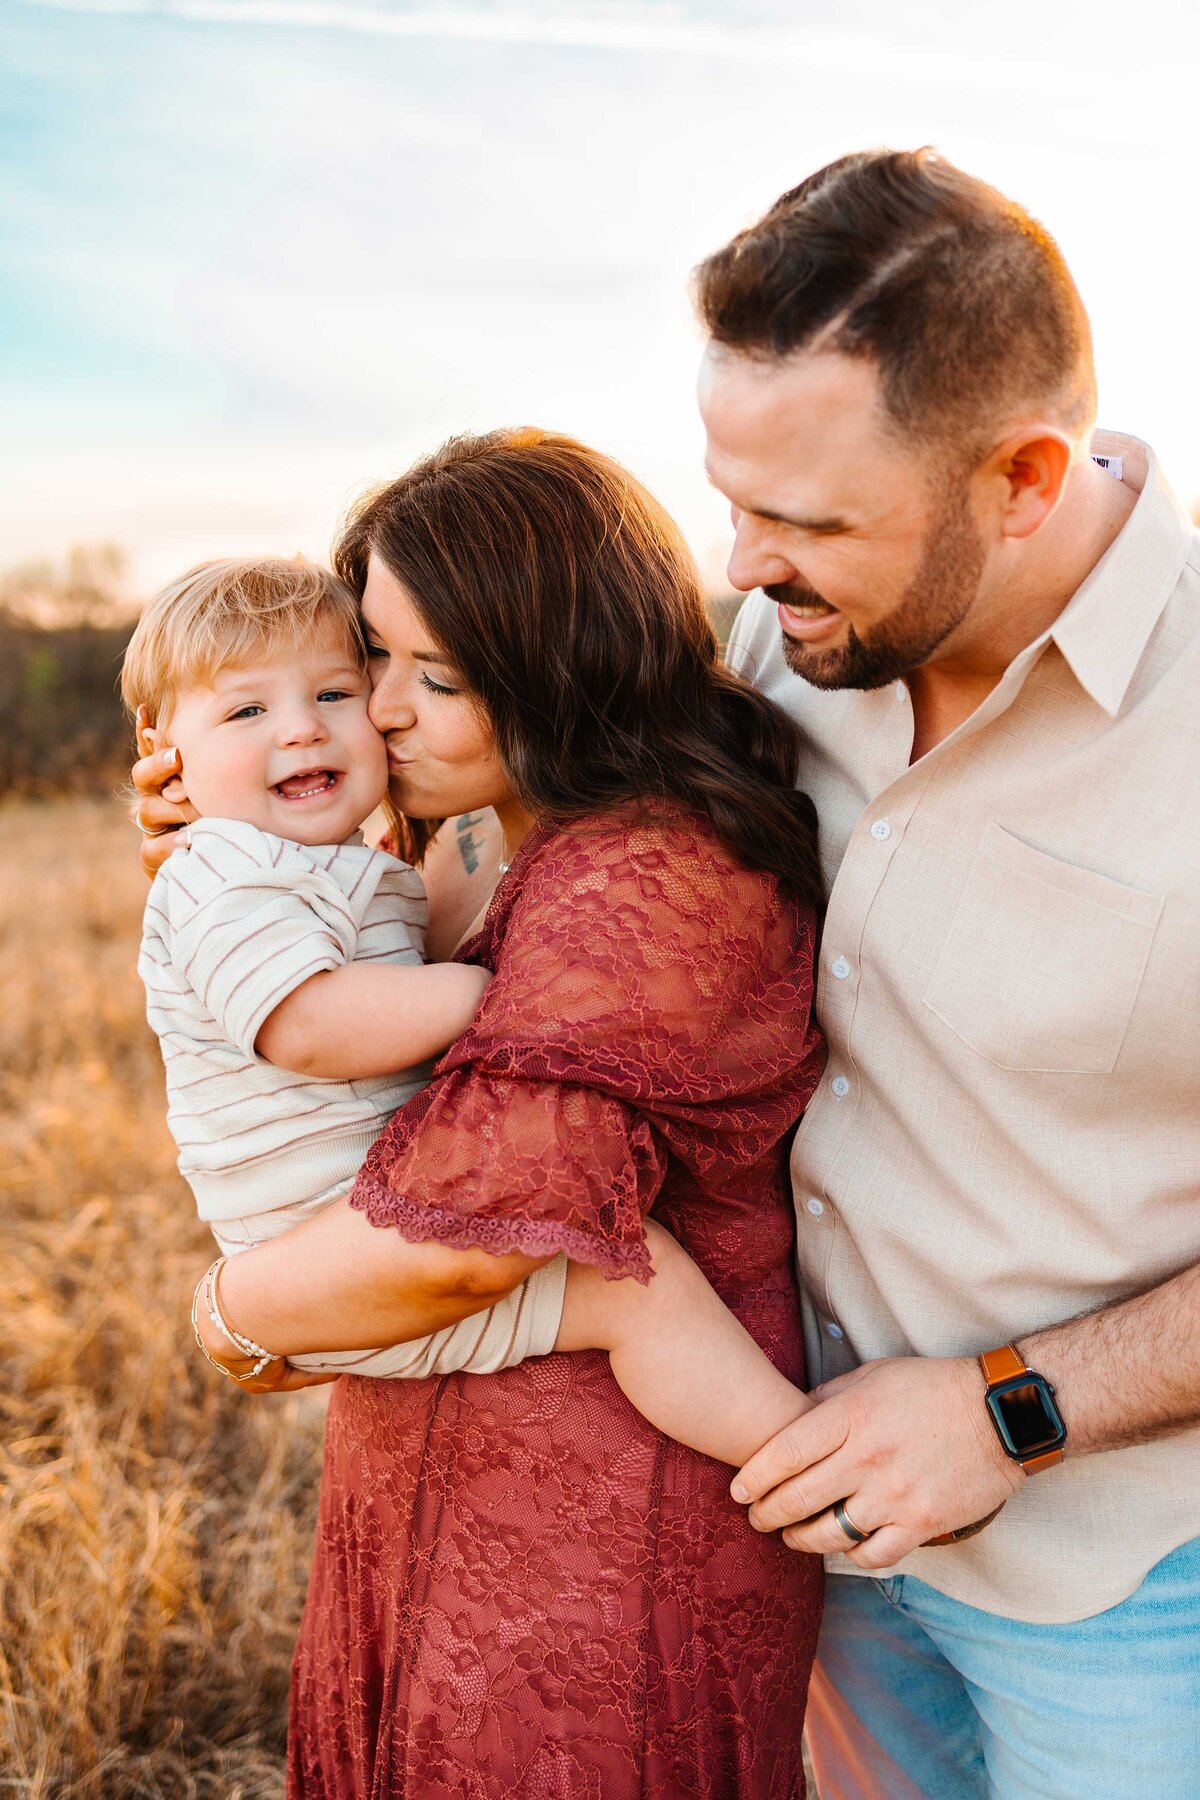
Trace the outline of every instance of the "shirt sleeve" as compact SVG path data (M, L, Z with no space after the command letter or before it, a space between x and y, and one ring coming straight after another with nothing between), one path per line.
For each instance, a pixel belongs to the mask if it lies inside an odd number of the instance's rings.
M309 976L343 965L354 957L359 929L346 897L333 878L306 859L299 849L239 823L203 821L192 827L190 850L169 859L168 903L172 960L228 1040L251 1058L258 1033L270 1013Z

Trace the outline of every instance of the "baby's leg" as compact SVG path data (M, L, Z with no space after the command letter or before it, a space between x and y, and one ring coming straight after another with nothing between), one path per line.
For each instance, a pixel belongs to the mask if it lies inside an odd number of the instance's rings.
M647 1240L655 1275L647 1288L633 1280L609 1281L593 1268L572 1262L568 1268L563 1316L555 1346L557 1350L607 1349L614 1374L623 1392L648 1420L676 1440L738 1468L778 1430L812 1406L806 1396L781 1375L721 1300L675 1239L653 1221L646 1221Z

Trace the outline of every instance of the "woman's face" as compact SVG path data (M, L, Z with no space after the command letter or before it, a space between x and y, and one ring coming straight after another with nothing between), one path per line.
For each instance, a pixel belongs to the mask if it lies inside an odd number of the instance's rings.
M489 807L503 807L514 799L509 781L496 753L493 735L476 702L463 691L459 675L430 636L406 590L376 555L371 556L361 604L372 686L368 717L386 741L393 798L399 809L415 819L448 818Z

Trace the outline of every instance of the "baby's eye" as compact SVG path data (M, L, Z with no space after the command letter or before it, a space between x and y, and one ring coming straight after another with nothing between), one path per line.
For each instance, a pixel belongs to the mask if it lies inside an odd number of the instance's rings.
M264 708L255 703L249 703L229 715L229 722L251 718L263 712Z
M423 671L420 678L422 684L428 690L439 695L456 695L461 693L461 689L439 683L433 680L428 674Z
M332 702L342 700L351 696L347 690L328 689L320 691L317 696L318 702Z

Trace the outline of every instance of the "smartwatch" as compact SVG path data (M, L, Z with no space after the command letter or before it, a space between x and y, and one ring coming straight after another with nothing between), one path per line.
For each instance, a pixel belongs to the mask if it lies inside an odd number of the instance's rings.
M985 1401L994 1428L1007 1457L1021 1464L1027 1473L1034 1473L1062 1460L1068 1431L1055 1400L1055 1388L1045 1377L1028 1368L1027 1363L1013 1344L981 1354L979 1359L986 1385Z

